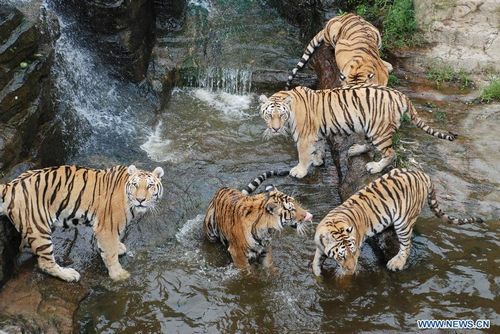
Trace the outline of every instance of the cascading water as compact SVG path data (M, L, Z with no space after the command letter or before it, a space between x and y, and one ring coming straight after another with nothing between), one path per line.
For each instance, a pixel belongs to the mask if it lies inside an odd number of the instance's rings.
M89 156L99 160L98 156L106 152L108 156L123 156L141 153L137 148L138 138L143 137L149 128L148 124L154 115L153 111L155 107L148 97L143 95L139 87L133 84L122 81L112 76L93 51L87 48L80 32L77 22L61 13L50 0L44 4L47 9L56 13L59 20L61 34L55 45L55 63L52 70L56 85L59 116L62 121L66 142L73 155L70 159L82 163L88 162L94 164L99 162L88 160Z

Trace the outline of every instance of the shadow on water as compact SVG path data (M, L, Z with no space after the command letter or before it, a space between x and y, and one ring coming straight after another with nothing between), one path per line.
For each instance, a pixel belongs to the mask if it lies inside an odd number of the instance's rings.
M268 46L277 34L285 39L276 43L298 45L299 41L288 43L283 23L257 1L239 1L246 11L232 12L226 1L190 1L188 22L181 35L165 37L165 45L192 43L198 46L192 53L193 69L205 71L190 87L176 88L167 108L158 116L138 88L118 81L107 74L72 34L71 22L63 22L61 39L57 43L55 76L60 93L61 115L66 121L68 139L75 149L68 162L98 167L134 163L149 170L158 164L165 169L165 197L156 214L145 217L127 228L125 239L129 252L120 261L133 276L126 282L112 283L106 275L89 230L82 230L70 256L91 291L80 305L74 321L81 333L212 332L311 332L417 331L416 319L490 319L498 326L498 271L499 222L492 220L500 217L499 172L494 164L500 160L495 127L498 123L498 107L466 107L458 102L442 104L441 110L448 116L445 123L433 122L431 116L421 111L437 128L451 128L464 135L454 143L440 141L410 127L403 131L407 147L434 179L443 208L454 213L475 213L491 220L485 225L456 227L442 224L426 209L417 224L408 269L399 273L388 272L367 244L363 249L357 277L339 282L335 277L335 265L327 260L324 278L316 279L310 269L314 250L312 225L307 238L300 237L292 229L286 229L274 241L274 259L277 270L274 274L258 269L252 274L243 274L234 268L226 251L220 246L204 242L201 228L204 211L214 192L221 186L241 187L262 171L292 167L296 162L296 151L290 138L261 139L264 125L258 114L257 92L251 92L251 69L263 66L288 68L295 60L297 47L290 53L280 44L263 57L256 45ZM276 179L272 181L279 189L295 196L314 214L316 222L339 203L331 160L326 167L316 168L306 180ZM58 231L55 235L56 249L65 249L71 232ZM214 42L220 48L220 62L208 62L218 55L215 49L205 49ZM242 13L252 13L255 22L240 21ZM183 37L200 35L199 44L196 39ZM246 31L246 40L241 37L241 31ZM243 41L234 46L236 37Z

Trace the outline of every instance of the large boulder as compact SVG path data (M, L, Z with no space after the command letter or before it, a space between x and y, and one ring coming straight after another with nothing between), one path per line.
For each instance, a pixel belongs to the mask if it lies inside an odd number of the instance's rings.
M500 45L499 24L500 2L496 0L460 0L456 1L442 0L414 0L415 15L420 28L424 33L425 40L431 44L431 49L420 56L418 60L422 65L437 61L446 63L454 67L461 68L469 72L488 69L500 71Z

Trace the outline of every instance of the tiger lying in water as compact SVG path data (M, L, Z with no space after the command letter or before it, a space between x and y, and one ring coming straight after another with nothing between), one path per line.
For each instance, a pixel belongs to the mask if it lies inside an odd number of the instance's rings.
M257 188L259 184L269 176L281 176L288 175L288 172L271 172L263 174L252 182L241 192L235 189L222 188L215 194L208 207L204 221L204 229L206 237L212 242L219 241L226 246L236 267L249 269L250 260L257 260L266 267L272 267L271 241L274 231L281 231L284 226L294 221L298 222L297 231L303 233L306 222L311 222L312 216L309 212L303 209L294 198L279 191L274 186L267 186L265 192L252 196L248 195Z
M379 233L391 225L394 226L400 245L399 252L387 264L387 268L393 271L402 270L405 265L411 249L411 239L413 228L426 199L430 207L437 217L448 223L459 224L482 222L480 218L459 219L445 214L438 206L433 185L429 176L422 172L403 169L394 169L377 179L353 195L342 204L329 212L317 227L315 235L316 251L313 263L313 271L315 275L320 276L322 263L327 257L332 258L339 264L342 274L355 274L358 259L362 245L366 237Z
M328 90L312 90L306 87L299 86L289 91L280 91L267 98L264 94L260 96L260 112L268 127L263 136L285 134L288 129L296 142L299 158L299 164L290 170L290 176L301 178L307 174L310 165L319 166L323 164L325 149L324 139L329 135L349 135L353 133L363 134L383 155L383 159L378 162L370 162L365 165L369 173L377 173L381 171L393 161L395 153L392 147L392 136L400 126L403 115L408 112L411 118L412 123L426 132L439 138L453 141L457 135L452 133L444 134L432 128L419 118L415 109L408 97L396 90L385 87L372 85L360 85ZM358 145L354 144L348 151L349 157L370 151L370 145Z
M340 73L340 81L343 86L348 85L367 83L382 85L387 85L388 79L388 73L392 71L392 65L380 58L379 51L381 44L381 37L377 28L359 16L352 13L335 17L328 21L324 29L319 32L309 43L301 59L292 71L288 78L286 85L286 90L290 89L291 83L297 72L304 67L316 49L325 42L330 46L334 48L335 54L335 60Z
M126 248L119 238L127 223L154 207L162 196L163 190L161 179L164 173L162 168L158 167L152 172L143 171L133 166L117 166L104 170L100 170L70 166L63 166L27 171L8 183L0 186L0 214L6 215L21 234L22 240L21 249L27 244L38 258L38 267L48 274L70 282L79 280L80 274L74 269L61 267L55 262L53 246L51 239L51 231L56 226L68 226L83 223L92 226L101 252L101 256L113 280L128 279L129 273L122 268L117 257L126 252Z

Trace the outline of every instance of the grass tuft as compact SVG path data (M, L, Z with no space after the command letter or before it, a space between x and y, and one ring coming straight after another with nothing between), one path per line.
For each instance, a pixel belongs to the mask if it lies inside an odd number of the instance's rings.
M432 65L429 69L427 76L428 79L435 82L435 83L438 88L444 84L455 84L459 85L460 89L473 88L474 84L472 80L468 74L462 69L455 71L452 67L448 65L440 66Z
M494 78L488 86L484 87L479 98L481 102L488 103L495 101L500 101L500 78Z

